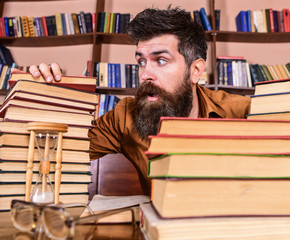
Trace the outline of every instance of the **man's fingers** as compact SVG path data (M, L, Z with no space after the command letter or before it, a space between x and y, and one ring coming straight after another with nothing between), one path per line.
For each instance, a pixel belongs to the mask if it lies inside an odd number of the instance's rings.
M29 68L29 70L30 74L31 74L35 77L40 77L41 75L41 74L37 66L35 65L31 65Z
M15 68L11 68L11 74L18 73L25 73L25 72L19 69Z
M46 82L51 83L53 80L53 76L51 72L50 66L44 63L41 63L39 66L39 70L46 81Z
M58 64L56 63L52 63L50 66L52 74L53 74L55 81L60 81L62 76L61 70Z

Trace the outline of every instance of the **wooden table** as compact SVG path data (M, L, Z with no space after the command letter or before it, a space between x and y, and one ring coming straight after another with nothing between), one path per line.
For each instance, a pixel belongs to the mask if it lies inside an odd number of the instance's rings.
M75 235L73 239L76 240L96 240L94 239L103 240L133 240L144 240L141 232L139 227L137 225L135 228L130 224L104 224L96 225L92 224L90 225L85 225L77 226L76 229ZM0 228L0 240L27 240L31 239L36 240L45 240L50 239L45 236L37 237L32 237L25 233L21 233L11 226L10 227Z

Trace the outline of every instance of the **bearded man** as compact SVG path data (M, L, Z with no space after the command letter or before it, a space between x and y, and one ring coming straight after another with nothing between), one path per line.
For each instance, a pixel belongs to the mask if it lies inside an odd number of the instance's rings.
M198 81L205 68L207 46L204 29L198 23L194 22L186 11L178 8L163 10L148 8L138 14L127 26L128 33L136 41L137 47L135 55L139 66L139 72L140 86L135 98L129 97L122 99L113 110L105 114L96 120L94 128L89 131L90 143L90 159L94 160L110 153L122 153L135 167L138 173L141 186L144 194L150 195L150 181L147 177L147 170L148 160L144 152L149 148L148 136L157 134L160 116L190 117L195 118L245 118L249 111L250 103L250 98L237 95L232 95L222 91L213 91L198 85ZM53 78L57 80L61 78L59 65L53 64L50 69L47 64L41 64L39 68L31 65L30 72L35 76L43 75L49 83Z

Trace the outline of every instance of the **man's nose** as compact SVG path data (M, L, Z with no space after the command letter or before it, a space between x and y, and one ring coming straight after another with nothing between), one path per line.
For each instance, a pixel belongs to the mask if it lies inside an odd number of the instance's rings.
M149 62L149 64L145 64L147 65L141 69L139 69L139 76L141 81L153 81L157 78L156 77L155 71L153 67Z

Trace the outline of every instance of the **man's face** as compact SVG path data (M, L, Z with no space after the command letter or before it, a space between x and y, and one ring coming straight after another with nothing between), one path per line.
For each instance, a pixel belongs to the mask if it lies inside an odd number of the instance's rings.
M156 86L161 88L170 93L173 93L178 85L183 81L183 77L185 72L187 68L184 57L178 52L178 39L173 35L167 34L157 37L153 38L147 41L142 41L137 45L136 54L136 59L139 65L139 74L140 84L147 82L151 82ZM148 101L157 101L158 96L148 96Z
M140 42L137 47L136 54L136 58L139 65L139 70L140 86L136 95L137 105L135 116L134 114L136 129L141 137L146 138L150 135L157 134L159 120L161 116L172 116L185 117L189 115L192 108L192 98L193 100L192 84L190 80L190 73L187 67L183 56L178 51L178 41L176 37L172 35L163 35L146 41Z

